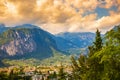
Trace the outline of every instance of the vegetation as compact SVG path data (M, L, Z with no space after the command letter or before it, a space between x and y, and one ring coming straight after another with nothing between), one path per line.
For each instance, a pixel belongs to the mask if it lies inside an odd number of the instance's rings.
M21 71L20 68L12 68L12 69L8 69L7 71L0 71L0 80L31 80L31 76L26 75L26 76L24 74L21 74ZM24 76L21 76L21 75L24 75ZM23 73L23 72L22 72Z
M59 75L58 73L59 80L66 80L66 72L65 74L64 69L62 65L61 66L59 70Z
M92 46L89 47L89 52L87 56L81 54L80 57L79 56L77 63L73 56L71 59L72 61L72 65L73 71L72 75L74 79L75 80L119 80L120 78L120 71L119 73L120 69L120 29L119 26L117 30L112 30L108 32L107 31L106 37L106 41L103 47L102 39L101 39L99 30L97 30L96 35L95 41Z
M12 41L17 35L16 36L15 32L22 32L26 34L30 33L29 29L24 28L20 28L16 29L12 28L14 29L10 29L0 34L0 45L6 44L8 42Z
M6 72L4 68L1 70L0 71L0 80L31 80L31 77L35 75L45 75L47 76L47 80L55 79L60 80L67 80L65 79L72 80L119 80L120 78L120 25L117 30L112 30L106 33L104 44L99 30L96 31L96 35L95 40L92 45L88 47L89 50L88 55L80 54L80 55L77 61L76 60L72 55L71 59L72 65L72 69L71 73L69 72L67 72L70 65L69 65L65 63L70 63L69 58L69 57L60 53L53 49L52 48L53 53L54 53L52 57L42 60L34 59L30 59L12 60L3 60L4 63L15 66L13 65L23 66L18 68L17 67L13 68L8 68ZM28 71L33 71L34 73L34 75L30 76L27 75L26 77L25 73ZM61 64L62 61L62 66L57 66L55 65ZM55 67L51 67L52 64ZM65 68L66 64L68 66ZM50 67L46 67L49 66L51 66ZM52 74L51 72L52 70ZM40 66L37 66L38 65ZM30 67L31 66L33 67ZM43 67L40 67L41 66ZM48 73L45 73L46 72Z
M9 59L4 59L3 62L4 64L12 66L52 66L50 65L54 66L62 64L61 63L65 65L69 65L71 63L70 58L70 56L67 56L57 52L54 52L53 56L49 58L44 59L42 60L33 58L27 59L11 60Z

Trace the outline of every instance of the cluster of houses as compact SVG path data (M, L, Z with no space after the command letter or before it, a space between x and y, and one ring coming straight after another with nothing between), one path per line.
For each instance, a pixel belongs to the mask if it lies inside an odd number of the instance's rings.
M51 78L51 74L55 73L53 71L51 72L48 71L47 73L39 74L34 74L34 72L28 72L24 74L27 76L31 76L31 79L34 80L59 80L59 78L56 74L56 76L52 76ZM70 80L72 79L68 79L71 77L66 77L66 79L64 80Z
M8 68L0 69L0 71L4 72L3 71L6 73L10 73L12 69L15 73L18 73L17 77L18 75L18 79L19 78L22 80L59 80L58 72L59 74L58 70L59 72L59 66L58 69L54 67L41 67L43 68L39 67L35 68L37 67L28 67L30 66L22 67L16 66L12 66ZM71 70L68 68L64 69L67 71L64 71L68 74L72 74L71 73ZM67 77L69 75L66 75L66 79L67 80L72 80L68 78L70 77Z
M31 80L58 80L57 77L54 77L50 78L50 74L52 74L48 71L47 73L39 74L40 73L30 72L25 72L24 76L29 76L33 79Z

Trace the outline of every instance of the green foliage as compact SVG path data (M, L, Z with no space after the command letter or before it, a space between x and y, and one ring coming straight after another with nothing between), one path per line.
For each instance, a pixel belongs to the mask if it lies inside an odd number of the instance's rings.
M119 46L120 44L120 26L119 28L120 24L118 27L117 25L117 30L109 30L111 31L107 32L106 37L106 45L110 45Z
M0 72L0 80L9 80L8 77L8 75L4 72Z
M56 72L52 72L54 73L50 74L50 79L56 79L57 77L57 73Z
M93 42L93 45L88 47L89 51L89 56L91 56L96 52L102 49L102 44L103 46L101 35L99 30L97 29L96 33L95 42Z
M61 66L58 73L58 80L66 80L66 72L65 74L64 69L62 65Z
M20 32L27 34L31 33L30 32L30 30L25 28L19 28L17 29L10 29L6 31L1 34L0 35L0 45L6 44L7 43L11 41L15 38L17 37L16 31L17 32L22 33Z
M73 70L73 76L75 80L119 80L120 78L120 71L119 73L120 69L120 28L116 29L118 30L113 30L109 31L106 35L106 41L105 46L102 46L102 40L100 36L100 32L97 30L96 34L96 38L94 43L93 45L89 47L89 52L88 56L82 55L80 55L79 59L78 57L78 62L76 62L76 61L73 57L71 58L72 62Z
M11 37L10 36L12 36L12 31L4 32L3 34L0 34L0 45L4 44L10 41L12 41L14 39ZM10 33L11 32L11 34ZM9 37L8 37L9 36Z
M94 45L95 50L98 51L102 48L102 40L101 35L99 30L97 28L96 35Z
M4 64L8 65L21 66L51 66L51 65L55 66L61 64L61 62L65 65L66 65L70 64L71 60L70 62L70 56L65 55L59 52L54 49L52 49L53 53L53 56L48 58L42 59L43 60L34 58L24 59L12 60L8 59L4 59L3 62Z
M53 56L49 58L43 59L42 60L33 58L27 59L11 60L9 59L4 59L3 62L4 64L9 65L14 65L17 66L15 65L20 66L49 66L54 65L52 66L61 64L61 62L65 65L67 65L71 63L70 58L70 56L67 56L62 54L55 51L53 54Z

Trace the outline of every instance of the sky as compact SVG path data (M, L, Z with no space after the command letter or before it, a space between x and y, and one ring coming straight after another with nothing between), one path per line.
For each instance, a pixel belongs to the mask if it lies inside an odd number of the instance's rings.
M101 32L104 33L112 28L112 27L120 24L120 0L0 0L0 23L4 23L6 26L10 26L10 27L23 24L32 24L36 25L49 32L53 34L56 34L62 32L95 32L97 28L100 29Z

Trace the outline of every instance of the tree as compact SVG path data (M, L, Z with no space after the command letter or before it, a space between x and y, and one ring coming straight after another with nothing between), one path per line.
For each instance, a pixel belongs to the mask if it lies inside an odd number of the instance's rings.
M120 78L120 71L119 73L120 69L120 27L118 26L114 31L114 29L106 33L106 39L107 45L103 47L103 49L97 53L95 53L94 57L100 58L98 59L100 60L99 63L104 65L104 71L102 72L101 79L104 80L119 80Z
M58 75L59 79L57 80L66 80L66 72L65 74L64 69L62 65L60 66L62 67L60 67Z
M95 42L93 42L93 45L88 47L89 51L89 56L91 56L96 52L101 50L103 46L101 35L99 30L97 29L96 33Z
M12 69L9 74L9 78L10 80L14 80L14 70Z
M97 29L96 33L95 42L93 42L94 44L95 51L98 51L102 49L102 44L103 46L101 35L99 30Z
M89 80L99 80L100 76L99 78L101 71L102 73L103 67L104 65L99 63L100 59L101 58L95 57L94 56L95 54L101 50L102 50L103 45L101 35L99 30L97 29L96 33L95 42L93 42L93 45L89 47L89 51L88 56L89 54L87 62L88 64L89 70L87 72L87 76L85 76L91 79Z
M51 74L50 75L50 79L57 79L57 75L55 71Z
M53 77L53 78L57 78L57 75L55 71L54 70Z
M77 80L81 79L80 74L80 67L72 55L71 57L72 64L73 72L72 70L72 75L75 80Z
M80 55L79 59L78 57L78 62L75 62L77 61L73 58L75 57L71 57L72 63L73 72L72 75L73 73L73 78L76 80L86 80L86 73L89 68L87 62L87 57L85 55L81 54Z
M94 57L94 54L100 51L100 49L101 51L103 46L102 45L102 40L101 35L99 30L97 29L96 33L95 42L93 42L93 45L88 47L89 51L89 52L88 56L86 56L82 54L80 56L80 58L79 56L77 63L76 60L75 61L74 57L71 57L73 72L73 76L75 80L99 80L100 79L99 76L103 69L103 64L101 64L99 63L100 59L101 58Z
M0 80L9 80L8 75L3 71L1 71L0 74Z

